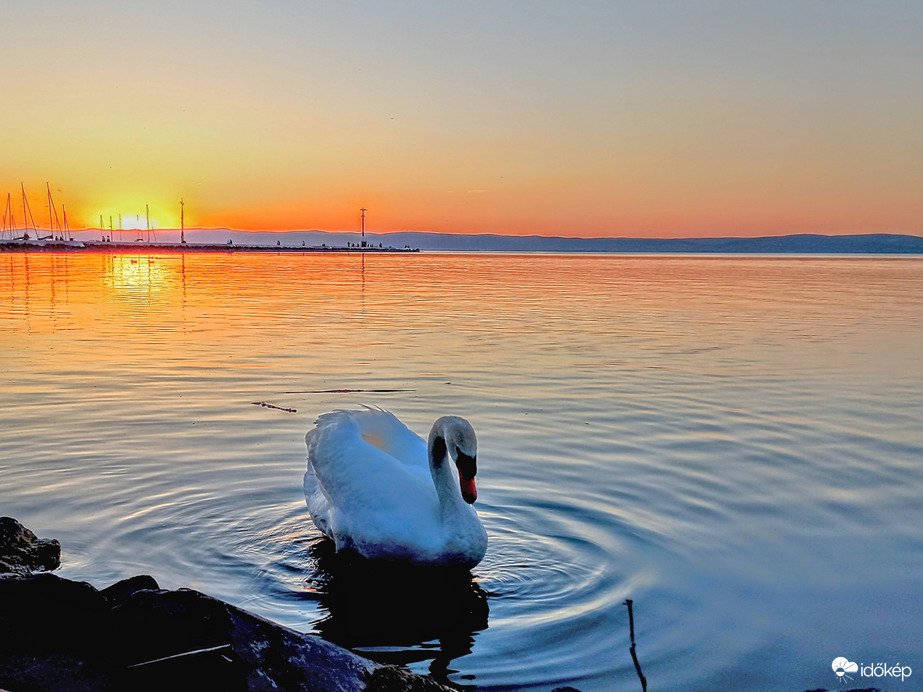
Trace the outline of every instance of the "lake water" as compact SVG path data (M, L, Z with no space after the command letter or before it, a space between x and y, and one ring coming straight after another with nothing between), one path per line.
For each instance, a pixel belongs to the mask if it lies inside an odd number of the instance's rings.
M505 690L571 685L586 692L642 689L631 655L627 599L632 599L637 659L651 690L799 690L840 685L830 665L834 658L912 667L907 680L856 678L851 686L920 691L923 662L923 260L894 258L441 255L143 254L0 255L0 511L63 543L62 575L102 587L133 574L150 573L166 588L193 587L302 631L316 632L382 661L397 662L468 689ZM304 435L321 412L364 404L388 408L424 437L436 416L452 412L469 418L479 436L478 509L491 538L487 556L469 578L444 584L372 583L338 571L305 508L301 486L305 463Z

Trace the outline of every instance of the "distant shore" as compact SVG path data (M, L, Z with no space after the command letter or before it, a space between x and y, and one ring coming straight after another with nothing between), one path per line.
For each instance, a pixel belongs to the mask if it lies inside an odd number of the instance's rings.
M138 243L66 241L54 241L0 242L0 252L23 253L102 253L115 254L138 253L276 253L404 253L417 253L420 249L370 246L315 246L261 245L191 243Z
M184 243L179 230L167 229L157 232L157 239L138 241L100 240L99 230L71 231L71 240L0 240L0 252L50 252L89 251L113 253L156 252L210 252L363 253L460 252L626 254L777 255L923 255L923 236L903 234L865 234L843 235L799 234L750 237L651 238L617 237L581 238L546 236L508 236L492 234L449 234L414 232L366 234L317 231L237 231L230 229L186 229Z

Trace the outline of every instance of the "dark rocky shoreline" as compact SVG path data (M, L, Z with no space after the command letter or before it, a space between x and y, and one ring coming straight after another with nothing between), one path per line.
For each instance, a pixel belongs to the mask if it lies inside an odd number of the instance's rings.
M12 518L0 519L0 626L0 689L16 692L42 691L75 692L106 690L296 690L315 692L383 692L389 690L440 692L452 689L400 667L375 663L315 635L301 634L202 593L190 589L162 590L151 576L135 576L98 591L90 583L67 580L44 570L58 567L61 549L57 541L40 539Z
M67 580L49 573L0 577L0 686L15 692L22 690L89 691L94 690L299 690L323 692L378 692L398 689L437 692L449 689L428 678L410 673L402 668L374 663L316 636L298 633L194 590L161 590L151 576L140 576L121 581L101 591L87 583Z

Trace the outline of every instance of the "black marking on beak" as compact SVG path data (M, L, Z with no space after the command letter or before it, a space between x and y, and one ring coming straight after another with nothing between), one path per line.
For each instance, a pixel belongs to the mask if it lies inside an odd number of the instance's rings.
M465 454L456 446L456 465L461 476L467 479L473 479L476 475L477 471L476 460L477 462L476 456L472 457Z
M477 490L474 478L477 472L476 463L476 457L472 457L465 454L456 445L456 464L459 474L459 481L462 497L468 504L473 504L477 499Z

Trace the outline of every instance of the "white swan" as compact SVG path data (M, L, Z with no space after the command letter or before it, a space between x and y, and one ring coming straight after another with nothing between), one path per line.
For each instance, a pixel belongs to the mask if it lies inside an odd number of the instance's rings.
M472 567L481 561L486 551L488 537L472 505L478 496L475 484L477 443L473 428L465 419L454 416L441 417L434 423L427 443L386 410L369 408L363 410L339 410L320 416L306 437L308 465L304 478L305 501L316 527L335 542L337 551L352 550L367 558L423 565L454 565Z

